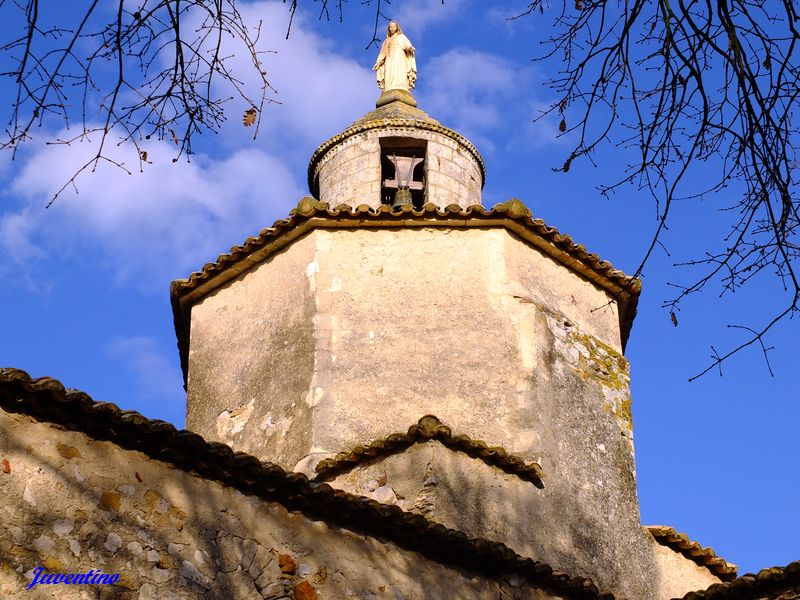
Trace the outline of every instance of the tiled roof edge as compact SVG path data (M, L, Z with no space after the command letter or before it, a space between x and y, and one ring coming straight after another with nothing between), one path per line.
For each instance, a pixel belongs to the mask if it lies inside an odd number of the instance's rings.
M711 547L704 547L689 538L686 534L678 532L670 526L647 526L646 528L653 536L657 542L685 556L699 565L704 567L724 581L733 581L737 575L737 566L726 561L717 555Z
M628 276L558 231L533 217L529 209L518 199L498 204L488 210L481 205L474 205L463 209L455 204L442 208L430 203L417 210L407 206L397 209L384 205L376 209L363 204L355 208L348 205L332 207L306 195L290 213L290 218L277 220L273 226L262 230L257 237L250 237L242 244L231 248L230 253L220 255L215 262L205 264L201 271L192 273L187 279L173 281L170 288L175 328L185 381L188 373L188 346L190 323L190 302L235 277L315 228L392 226L396 227L435 226L472 227L500 225L538 248L558 262L614 295L619 305L622 348L624 349L634 320L642 281Z
M317 474L313 481L327 481L354 468L359 464L400 452L415 444L435 440L455 451L462 452L473 457L542 488L543 470L537 462L527 463L519 457L511 454L501 447L490 447L481 440L475 440L465 435L456 435L434 415L425 415L405 433L396 433L372 442L365 446L360 445L347 452L338 453L335 457L321 461L316 467Z
M16 369L0 369L0 407L9 412L29 415L39 421L54 423L97 439L111 442L122 448L139 452L183 470L236 489L243 493L281 504L290 511L299 511L312 520L318 520L363 534L387 539L401 547L421 554L435 561L494 576L517 573L535 585L577 599L614 600L613 594L600 592L590 580L556 571L546 564L519 555L502 543L483 539L469 539L464 533L431 521L420 515L405 512L397 506L381 504L373 500L337 490L326 484L310 482L304 474L286 472L279 466L233 450L225 444L207 441L197 434L186 430L177 430L171 423L149 419L134 411L124 411L112 403L96 402L83 392L65 389L59 381L48 377L33 379L24 371Z
M715 584L705 590L690 592L679 600L762 600L768 598L763 594L779 594L787 591L800 592L800 561L795 561L783 567L774 567L763 569L756 574L746 574L727 583ZM768 597L777 600L778 596L770 596Z

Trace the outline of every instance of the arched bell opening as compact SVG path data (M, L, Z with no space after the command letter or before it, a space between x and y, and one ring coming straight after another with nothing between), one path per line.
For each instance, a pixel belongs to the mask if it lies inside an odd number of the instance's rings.
M397 207L410 204L419 209L426 203L426 180L425 173L427 141L411 138L386 137L380 139L381 159L381 203Z

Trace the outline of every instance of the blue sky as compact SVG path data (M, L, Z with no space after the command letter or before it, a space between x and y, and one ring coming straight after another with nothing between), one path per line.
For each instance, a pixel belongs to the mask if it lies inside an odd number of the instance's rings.
M149 164L130 175L107 165L78 179L78 193L67 192L47 211L44 206L91 150L89 142L68 147L43 145L61 124L45 125L14 161L0 153L0 307L4 316L0 336L0 365L22 368L34 376L52 376L95 397L183 426L185 406L168 294L169 281L183 277L280 217L284 218L304 193L307 162L315 147L372 108L378 92L370 69L378 49L364 49L371 36L367 9L354 2L343 24L316 20L317 15L300 13L286 41L287 6L279 2L242 4L247 19L264 22L263 47L277 51L264 59L279 104L267 105L257 141L240 124L245 106L229 105L229 121L218 135L202 135L191 163L171 161L176 151L169 141L148 142ZM671 266L719 245L728 197L678 204L664 242L671 255L659 250L645 269L644 290L627 351L631 366L637 472L643 523L672 525L740 566L740 573L800 559L800 466L795 458L800 407L796 368L798 322L788 322L767 338L774 377L770 376L759 349L745 350L723 366L723 378L716 371L690 384L687 379L708 365L711 344L720 351L736 344L743 334L727 324L761 325L782 299L780 287L769 277L754 280L750 287L720 299L717 287L685 303L676 328L660 305L673 291L669 284L691 282L692 273ZM390 6L417 50L419 77L416 96L422 109L475 142L487 163L486 206L518 196L540 217L627 273L636 269L656 224L652 199L631 187L605 200L595 187L621 175L625 152L609 145L595 155L597 165L575 164L569 174L553 173L569 152L569 139L558 139L555 120L532 120L554 97L544 84L552 64L532 62L545 22L535 19L505 20L521 2L489 4L475 0L398 0ZM135 154L125 144L113 151L125 164L136 165ZM4 106L10 104L12 89L2 82Z

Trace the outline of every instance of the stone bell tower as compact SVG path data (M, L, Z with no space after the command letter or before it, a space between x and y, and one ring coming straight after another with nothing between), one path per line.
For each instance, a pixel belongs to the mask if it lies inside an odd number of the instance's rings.
M481 202L481 192L485 177L484 163L476 148L463 136L445 127L417 108L409 94L389 103L378 102L377 107L344 131L323 143L312 156L309 167L309 187L312 195L321 201L333 205L347 204L353 207L364 205L374 209L382 205L399 206L410 205L418 209L428 202L442 207L454 204L464 208Z
M422 515L474 538L501 541L518 553L574 575L586 576L621 599L667 598L674 591L651 537L640 525L636 492L628 366L623 354L641 286L537 218L517 199L485 209L480 202L485 173L482 157L469 141L422 112L407 90L385 90L373 111L318 147L307 170L310 193L291 214L172 287L173 308L188 396L187 427L202 435L329 484Z

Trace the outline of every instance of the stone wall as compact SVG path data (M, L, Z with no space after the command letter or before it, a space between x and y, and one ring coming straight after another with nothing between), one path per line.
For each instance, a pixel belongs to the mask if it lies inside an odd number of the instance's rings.
M318 229L197 304L192 310L189 399L208 407L206 424L195 418L188 423L200 432L293 469L311 473L318 460L406 429L425 414L434 414L456 431L501 447L527 461L540 460L547 477L544 492L525 486L524 518L514 512L517 505L505 498L475 514L469 499L484 492L488 484L465 467L449 514L465 519L452 524L476 536L492 521L499 541L513 540L520 552L599 581L631 600L649 599L658 573L649 540L641 530L636 492L628 366L620 351L619 316L610 295L501 228L447 229ZM282 326L275 298L288 299L294 294L313 328L313 341L302 327L302 343L269 332ZM285 357L284 368L263 372L250 366L274 354ZM280 420L284 423L280 439L260 437L259 425ZM238 431L213 429L223 410L239 419ZM290 390L298 417L296 424L283 390ZM199 379L214 383L213 388L193 387ZM213 375L193 372L213 364ZM313 302L313 315L307 315L309 297ZM286 348L296 349L294 363Z
M206 598L288 600L420 600L433 598L558 600L562 598L534 588L517 577L496 580L439 564L387 542L311 520L299 513L288 513L281 505L245 495L108 442L95 441L84 434L0 411L0 491L3 532L0 536L0 597L145 600ZM40 584L24 592L39 565L51 573L85 573L91 570L122 576L116 586L54 585Z
M653 551L656 559L659 572L664 574L658 581L659 596L665 599L680 598L689 591L703 590L721 581L707 569L699 565L672 549L664 546L653 540Z
M283 465L293 466L298 458L312 452L311 440L307 433L311 425L311 412L307 400L314 371L315 290L312 286L313 274L306 271L313 267L316 248L313 236L298 241L285 251L272 256L258 269L247 272L236 281L216 291L193 309L187 387L187 428L209 439L224 441L237 449Z
M604 432L591 443L613 453L623 440L626 450L616 461L625 468L617 479L635 495L627 363L619 353L619 321L609 295L500 228L458 230L405 228L373 230L316 230L197 303L192 309L187 425L196 432L292 470L301 459L312 460L405 429L425 414L434 414L458 431L491 440L526 459L560 460L563 446L586 444L587 431Z
M545 562L562 571L590 578L602 589L613 590L617 598L636 600L669 600L720 582L712 573L678 553L655 542L650 534L631 516L637 510L622 498L601 500L603 495L590 487L605 485L608 473L601 464L590 470L565 471L564 467L573 457L565 456L551 465L550 474L546 473L542 488L433 441L413 445L403 452L360 464L330 480L331 485L355 494L362 494L384 503L398 504L403 510L418 512L435 521L464 532L469 536L500 540L520 554Z
M503 239L503 255L505 263L505 293L522 306L517 309L523 311L526 304L545 307L552 313L561 315L578 329L611 349L614 353L622 354L618 307L605 292L600 290L561 264L532 252L527 244L512 235L505 235ZM521 326L532 317L532 313L522 319ZM520 316L526 313L519 312Z
M348 204L355 207L364 203L374 208L381 204L381 153L379 139L373 132L367 132L346 139L330 150L319 163L316 175L319 187L319 199L334 206L341 204Z
M379 129L372 129L350 136L330 149L321 159L314 174L319 183L319 200L334 206L348 204L354 207L363 204L375 208L381 204L381 189L380 138L400 137L427 141L426 162L426 201L441 206L456 204L463 208L475 204L480 204L483 179L479 165L474 156L455 140L441 133L422 129L397 128L387 127Z

